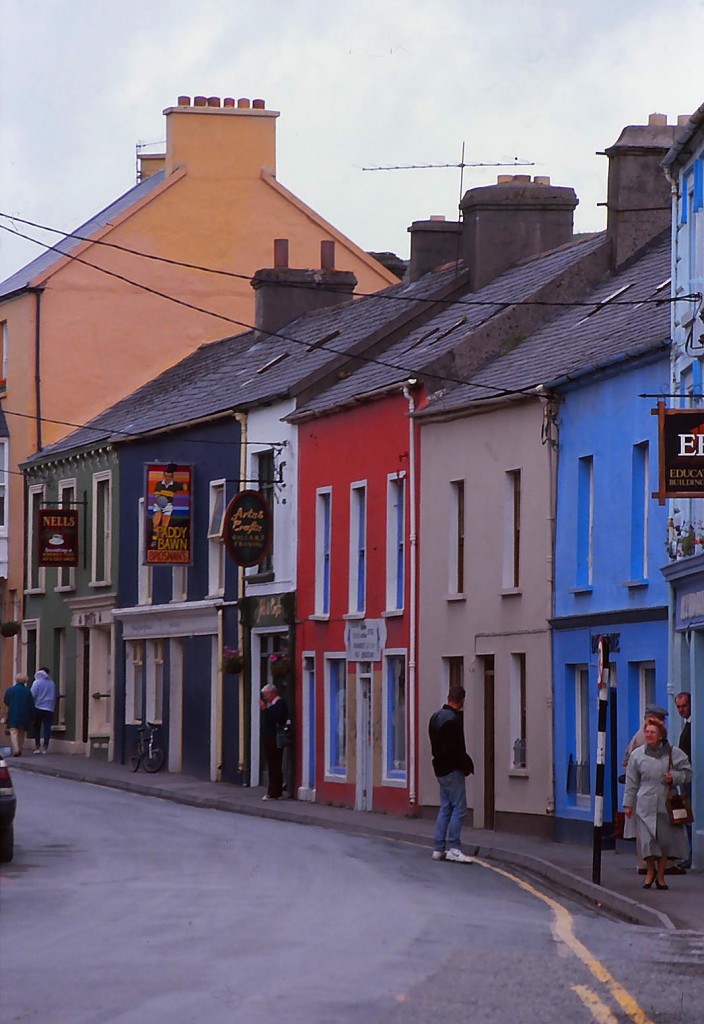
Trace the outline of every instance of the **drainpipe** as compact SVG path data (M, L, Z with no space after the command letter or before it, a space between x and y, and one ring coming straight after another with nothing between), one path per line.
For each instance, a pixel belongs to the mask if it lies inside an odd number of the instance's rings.
M35 388L36 430L36 450L39 451L43 448L42 439L41 381L40 365L41 347L41 295L44 288L29 288L35 297L35 366L34 370Z
M242 774L245 770L245 759L244 755L246 738L245 733L245 685L246 669L239 673L238 724L238 772ZM247 413L235 413L235 419L240 427L240 489L243 481L248 479L247 474ZM238 605L238 648L244 656L244 631L242 623L241 606ZM237 572L237 596L240 601L244 596L244 569L238 565Z
M415 805L417 800L416 791L416 646L417 639L416 618L417 543L415 423L413 416L416 406L414 397L410 390L411 386L415 384L415 380L409 380L407 385L403 387L403 394L408 403L409 427L409 524L410 528L409 547L409 585L410 591L409 606L410 629L409 634L409 692L408 696L409 716L409 804Z
M543 405L544 427L543 439L547 448L548 470L549 504L547 525L548 529L547 580L550 597L550 614L554 615L553 597L554 593L554 552L556 525L556 479L558 452L559 453L557 436L553 439L550 430L550 417L554 401L544 385L537 385L535 392ZM546 811L547 815L554 815L555 811L554 725L554 692L555 668L553 654L553 641L551 632L550 637L550 661L551 667L550 684L546 698L548 715L547 716L548 778L550 783L547 794ZM553 421L555 432L557 434L557 422Z

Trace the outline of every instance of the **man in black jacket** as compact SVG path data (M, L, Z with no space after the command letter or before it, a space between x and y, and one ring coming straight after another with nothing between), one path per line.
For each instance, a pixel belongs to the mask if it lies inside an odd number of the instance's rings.
M448 694L447 703L430 717L429 728L433 768L438 780L440 791L440 807L435 825L433 859L472 864L474 859L462 853L460 840L461 826L467 810L465 783L465 778L474 772L473 761L466 752L462 712L466 692L462 686L451 686Z
M267 763L268 775L268 789L262 800L277 800L282 797L283 789L283 777L282 764L284 750L277 744L277 727L284 727L289 721L289 714L286 702L279 694L277 687L272 683L267 683L261 691L260 709L261 713L261 737Z
M683 720L683 725L677 745L678 745L692 762L691 743L691 694L685 690L676 695L674 702L678 712ZM687 823L686 827L689 844L689 856L677 866L681 869L687 869L691 867L692 859L692 825ZM683 788L691 802L691 782Z

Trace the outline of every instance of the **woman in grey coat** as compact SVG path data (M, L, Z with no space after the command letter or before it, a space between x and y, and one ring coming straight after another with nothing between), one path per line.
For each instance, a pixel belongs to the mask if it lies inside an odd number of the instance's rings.
M648 867L643 888L650 889L654 881L658 890L669 888L663 879L668 858L683 859L687 856L687 837L685 828L670 825L665 800L668 784L683 785L691 780L692 772L689 760L681 749L668 743L665 725L656 719L648 719L645 728L645 744L632 751L627 767L624 800L624 812L629 819L634 812L642 853Z

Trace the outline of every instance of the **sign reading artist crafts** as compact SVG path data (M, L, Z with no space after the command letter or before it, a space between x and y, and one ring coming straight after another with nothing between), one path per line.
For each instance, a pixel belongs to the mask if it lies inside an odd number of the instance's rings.
M37 564L41 567L76 567L78 563L78 537L79 515L77 510L60 508L50 509L39 508L37 513L38 557Z
M652 494L662 506L668 498L685 497L704 497L704 409L666 409L663 402L659 402L656 409L651 410L653 414L658 416L659 457L658 476L658 490Z
M223 529L223 540L230 558L237 564L244 567L249 567L259 564L268 554L272 539L272 518L270 506L260 492L252 490L245 490L238 493L230 502L225 513Z
M145 465L145 516L144 565L187 565L191 564L192 496L192 466L173 463L159 463Z

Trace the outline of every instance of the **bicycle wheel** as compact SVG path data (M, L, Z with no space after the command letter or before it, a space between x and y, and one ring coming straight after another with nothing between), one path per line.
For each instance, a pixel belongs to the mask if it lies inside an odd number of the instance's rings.
M164 752L160 747L153 746L150 755L149 751L146 755L144 763L145 770L150 773L157 773L163 766L165 758Z
M129 764L132 772L138 771L142 758L142 754L139 743L137 744L129 758Z

